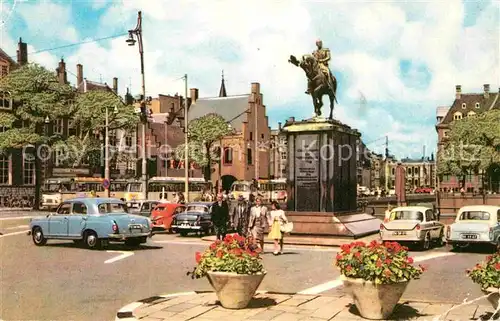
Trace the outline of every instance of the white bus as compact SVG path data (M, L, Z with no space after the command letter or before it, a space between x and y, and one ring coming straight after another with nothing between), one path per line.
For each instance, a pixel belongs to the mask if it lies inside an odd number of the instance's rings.
M181 177L152 177L148 183L148 200L162 200L173 201L176 193L180 192L185 193L185 178ZM183 195L186 197L186 201L193 201L201 198L204 191L211 191L212 187L210 182L206 182L203 178L195 178L189 177L189 200L187 199L188 195ZM128 202L141 200L143 194L141 182L135 182L127 184L127 190L125 194L125 200Z

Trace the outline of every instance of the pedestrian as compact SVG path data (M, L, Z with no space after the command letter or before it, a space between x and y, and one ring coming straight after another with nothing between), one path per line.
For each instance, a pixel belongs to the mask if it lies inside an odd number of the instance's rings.
M186 201L183 193L182 192L178 192L177 195L177 203L180 204L186 204Z
M267 207L263 206L260 198L256 198L255 205L251 208L250 212L249 227L249 233L257 243L261 250L263 254L264 251L264 233L267 229L268 220L268 216Z
M222 241L225 237L227 232L227 227L229 220L229 208L227 202L223 201L223 196L220 192L217 196L217 200L212 206L212 216L211 214L212 223L216 232L217 239Z
M268 222L270 227L270 231L268 237L274 240L274 250L273 254L276 255L283 254L283 242L284 234L282 231L284 225L288 223L288 219L286 217L285 212L281 208L277 201L272 201L271 206L272 210L270 211L269 220Z
M236 231L240 235L245 237L247 236L248 226L250 211L249 207L242 194L238 197L238 201L236 205L233 209L231 217L231 222L232 226Z
M389 204L388 204L387 209L385 212L385 217L384 219L387 223L390 219L391 214L393 207Z

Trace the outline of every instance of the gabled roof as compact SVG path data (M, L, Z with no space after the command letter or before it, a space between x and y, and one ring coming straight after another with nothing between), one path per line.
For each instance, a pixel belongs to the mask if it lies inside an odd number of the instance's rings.
M101 90L113 92L113 91L107 84L103 84L98 82L91 81L86 79L84 79L82 83L78 84L77 85L77 89L82 92L85 92L95 90Z
M4 50L0 48L0 58L1 58L8 61L12 66L17 66L16 60L15 62Z
M188 115L189 120L196 119L211 113L215 113L220 115L237 131L241 131L243 122L247 121L246 111L249 111L249 94L242 95L223 97L205 98L201 98L195 101L189 108Z
M471 111L477 114L479 114L492 109L500 109L500 100L499 93L494 93L490 92L488 98L485 98L483 93L461 94L460 99L457 99L456 98L445 117L441 123L443 124L447 124L452 122L454 118L454 113L459 112L465 115ZM465 104L465 108L463 108L463 104ZM475 106L478 102L478 107Z
M436 117L442 117L444 118L447 114L450 108L451 107L445 106L438 106L436 110Z

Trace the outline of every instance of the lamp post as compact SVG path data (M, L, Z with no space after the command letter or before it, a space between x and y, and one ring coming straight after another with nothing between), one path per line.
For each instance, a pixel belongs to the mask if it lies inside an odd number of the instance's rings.
M189 158L188 131L188 99L187 95L188 87L188 77L186 73L184 76L185 83L185 87L184 110L184 125L185 145L184 158L185 180L185 189L184 193L186 201L189 201Z
M146 147L146 134L147 118L146 95L145 84L144 61L143 43L142 34L142 14L139 10L138 15L137 26L133 29L129 30L129 37L126 41L129 46L134 46L136 41L134 38L135 35L139 44L140 61L141 73L142 93L141 110L141 121L142 125L141 132L141 154L142 162L141 181L142 185L143 199L147 200L147 170Z
M105 180L110 180L109 156L109 110L108 106L106 106L105 115L105 170L104 172ZM106 197L110 197L110 191L108 186L105 193ZM115 106L113 111L114 115L118 113L117 107Z

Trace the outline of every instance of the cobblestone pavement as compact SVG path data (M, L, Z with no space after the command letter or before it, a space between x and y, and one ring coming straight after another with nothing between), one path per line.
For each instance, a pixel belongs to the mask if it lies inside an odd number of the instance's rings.
M214 292L192 292L178 295L159 296L143 300L129 305L118 312L116 320L127 320L156 321L167 320L172 321L195 320L256 320L291 321L298 320L302 321L341 320L365 320L360 316L350 297L345 295L314 295L282 294L266 292L261 292L256 295L246 309L236 310L231 310L221 307ZM487 320L491 318L493 310L491 306L474 304L458 306L452 304L416 302L400 302L389 320L444 320L448 321L463 320Z

